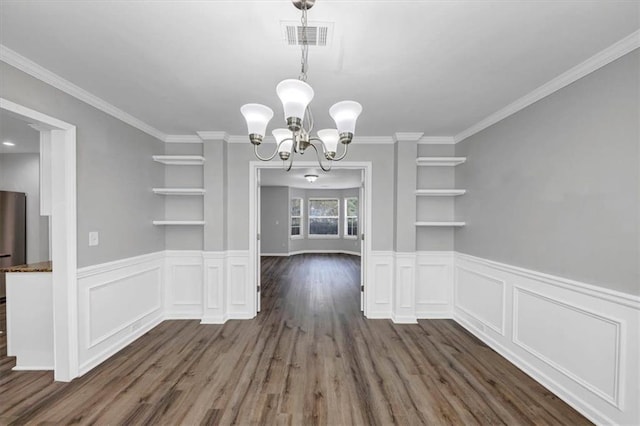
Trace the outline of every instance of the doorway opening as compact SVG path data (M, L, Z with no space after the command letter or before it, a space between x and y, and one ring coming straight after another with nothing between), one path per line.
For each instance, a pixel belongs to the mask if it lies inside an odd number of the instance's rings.
M256 290L255 305L256 315L261 309L261 255L288 256L307 253L344 254L359 257L360 310L367 316L367 263L371 250L370 238L371 220L371 162L343 162L333 165L331 172L325 174L317 170L317 164L312 162L298 162L289 173L281 172L282 164L252 161L250 165L250 240L249 245L251 268L251 278ZM270 218L269 229L264 229L262 208L264 200L263 195L269 198L265 203L278 212L268 212ZM304 179L304 174L317 174L319 179L311 184ZM268 237L268 246L263 246L264 237ZM262 187L268 188L263 194Z
M69 381L78 375L78 352L77 275L76 202L76 126L15 103L0 97L0 109L3 113L26 122L33 128L39 131L40 135L41 157L46 157L46 163L50 170L48 182L41 182L50 188L48 208L51 219L50 226L50 255L53 266L52 270L53 338L54 380L59 381Z

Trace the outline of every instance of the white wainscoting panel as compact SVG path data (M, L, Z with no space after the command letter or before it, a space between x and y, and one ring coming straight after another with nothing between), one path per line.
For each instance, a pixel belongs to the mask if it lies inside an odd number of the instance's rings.
M505 335L506 293L506 287L504 281L486 273L470 269L463 266L456 265L456 278L454 289L456 310L460 311L473 320L501 335Z
M395 253L395 280L393 288L393 307L392 318L394 323L417 323L415 311L415 298L416 278L415 269L416 257L415 253Z
M394 253L390 251L372 251L370 257L367 261L368 273L365 288L366 317L373 319L392 318L392 296L394 276Z
M203 314L201 323L206 324L222 324L227 320L226 297L224 276L225 256L225 252L203 252L204 283Z
M514 290L514 307L513 342L535 356L616 406L620 405L618 384L620 371L620 335L622 324L616 321L516 286ZM581 329L589 332L574 332Z
M498 352L597 424L640 425L640 387L639 343L640 329L640 297L468 255L456 252L455 296L454 319Z
M203 259L201 251L165 251L165 318L170 319L201 319L203 314Z
M428 252L418 252L416 258L416 276L415 309L417 319L440 318L452 318L453 312L453 276L454 252Z
M249 319L255 317L256 313L256 307L257 289L251 281L250 264L248 251L227 251L225 259L225 277L227 300L227 314L229 319Z
M164 253L155 253L83 268L78 270L79 332L79 371L82 375L115 353L161 322L163 318L163 263Z

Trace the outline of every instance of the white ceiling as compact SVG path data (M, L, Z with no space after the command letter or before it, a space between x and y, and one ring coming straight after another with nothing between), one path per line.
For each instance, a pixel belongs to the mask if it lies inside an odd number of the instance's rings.
M39 153L39 132L29 126L29 123L13 115L5 110L0 109L0 154L17 153ZM2 143L6 141L11 142L16 146L6 146Z
M349 169L333 169L327 173L318 168L292 168L290 172L280 169L260 169L260 186L286 186L295 188L316 189L336 189L359 188L361 185L361 171ZM314 174L318 175L318 179L313 183L308 183L304 177L305 174Z
M312 103L317 129L332 126L327 110L332 103L345 99L359 100L364 108L356 132L362 136L384 136L399 132L423 132L428 136L452 136L462 131L640 28L640 2L611 0L593 1L560 0L554 1L383 1L318 0L309 13L309 20L334 22L334 32L329 49L312 48L309 55L309 81L317 95ZM299 50L284 45L280 22L298 20L299 13L288 0L226 1L66 1L0 0L0 43L167 134L192 134L202 130L221 131L240 136L246 130L238 108L247 101L268 104L277 112L270 128L281 127L282 114L274 87L280 80L299 75Z

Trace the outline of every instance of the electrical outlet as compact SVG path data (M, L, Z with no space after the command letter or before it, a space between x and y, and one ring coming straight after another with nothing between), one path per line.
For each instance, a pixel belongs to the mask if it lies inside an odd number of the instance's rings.
M93 232L89 232L89 246L98 246L99 244L99 233L96 231L91 231Z

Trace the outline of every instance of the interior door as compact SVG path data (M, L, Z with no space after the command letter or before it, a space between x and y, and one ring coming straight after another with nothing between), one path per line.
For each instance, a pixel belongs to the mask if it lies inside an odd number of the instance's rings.
M256 228L257 232L256 239L256 283L257 287L256 296L256 302L257 312L260 312L261 308L261 191L260 174L261 170L258 167L256 175L257 180L256 191L256 220L257 224Z

